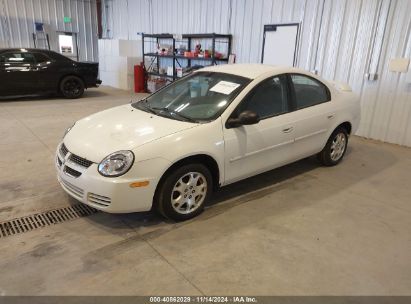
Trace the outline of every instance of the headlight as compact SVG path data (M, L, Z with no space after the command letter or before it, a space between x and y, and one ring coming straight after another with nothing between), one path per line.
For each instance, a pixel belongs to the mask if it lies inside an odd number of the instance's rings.
M70 130L74 127L75 123L72 124L74 125L72 125L66 129L64 134L63 137L64 138Z
M119 151L111 154L104 158L100 163L98 167L98 170L101 175L108 177L116 177L125 174L131 167L134 161L134 155L132 151L122 150L124 151Z

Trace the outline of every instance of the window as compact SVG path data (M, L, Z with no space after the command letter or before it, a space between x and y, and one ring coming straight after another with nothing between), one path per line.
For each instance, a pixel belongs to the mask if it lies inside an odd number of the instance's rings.
M33 55L34 54L22 52L24 53L10 53L2 54L0 57L0 62L3 63L23 63L28 64L26 63L32 64L30 63L35 63L35 60Z
M234 116L238 116L242 112L248 110L252 111L258 114L261 119L282 114L288 112L287 89L285 76L276 76L278 77L271 78L264 81L255 88L240 104L235 111Z
M35 58L37 63L41 63L45 62L50 61L50 58L47 56L41 53L33 53L33 54Z
M322 103L330 100L329 92L325 85L314 79L307 76L301 75L291 75L291 79L294 87L296 101L296 105L297 109L301 109L307 107Z
M159 115L163 115L173 119L204 121L212 120L222 113L239 92L249 83L250 79L230 74L211 72L196 72L189 76L183 78L165 87L147 98L144 102L139 102L132 105L135 107L144 110L153 111Z

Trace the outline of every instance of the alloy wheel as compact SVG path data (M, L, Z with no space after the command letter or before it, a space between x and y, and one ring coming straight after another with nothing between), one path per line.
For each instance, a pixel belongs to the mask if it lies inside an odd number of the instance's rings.
M204 175L198 172L189 172L180 178L175 184L171 193L171 203L174 210L180 214L188 214L193 212L201 206L204 201L206 197L208 187L206 179Z
M81 90L81 84L75 79L70 79L65 82L63 88L65 94L75 96L79 94Z
M333 140L331 145L330 154L331 160L335 162L339 160L343 155L345 151L346 147L346 138L344 134L342 133L338 133Z

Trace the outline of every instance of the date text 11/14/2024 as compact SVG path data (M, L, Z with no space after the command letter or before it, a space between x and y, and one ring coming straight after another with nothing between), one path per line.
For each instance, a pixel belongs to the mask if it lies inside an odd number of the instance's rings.
M241 296L233 296L229 297L223 296L197 296L193 297L187 296L165 296L161 297L150 297L150 303L259 303L255 297Z

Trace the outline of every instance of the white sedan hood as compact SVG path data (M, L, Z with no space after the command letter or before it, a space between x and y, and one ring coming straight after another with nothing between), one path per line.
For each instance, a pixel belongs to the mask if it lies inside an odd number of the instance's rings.
M170 119L139 110L134 108L130 105L124 105L96 113L77 122L64 139L64 143L70 152L94 162L99 163L103 158L112 153L121 150L132 150L137 147L171 134L196 126L196 124Z

